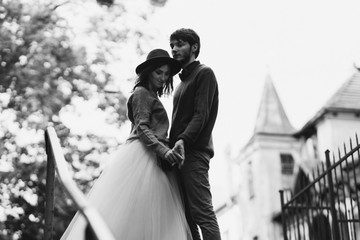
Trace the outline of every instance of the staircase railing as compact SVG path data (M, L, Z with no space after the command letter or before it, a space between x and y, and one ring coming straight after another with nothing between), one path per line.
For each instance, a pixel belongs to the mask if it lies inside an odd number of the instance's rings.
M45 132L45 139L47 159L46 193L45 223L44 236L44 240L52 240L53 238L54 195L55 183L55 171L62 185L62 186L74 203L79 211L87 221L90 232L85 234L85 239L111 240L115 240L115 239L103 219L95 208L91 204L75 183L72 178L67 167L67 163L65 159L61 148L60 143L54 128L52 127L48 127Z

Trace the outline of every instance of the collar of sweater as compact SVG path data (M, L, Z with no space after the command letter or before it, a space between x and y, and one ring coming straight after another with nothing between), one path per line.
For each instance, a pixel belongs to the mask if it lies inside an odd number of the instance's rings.
M200 63L199 61L195 61L189 64L189 65L185 67L179 75L179 76L182 82L183 81L193 72L193 71Z

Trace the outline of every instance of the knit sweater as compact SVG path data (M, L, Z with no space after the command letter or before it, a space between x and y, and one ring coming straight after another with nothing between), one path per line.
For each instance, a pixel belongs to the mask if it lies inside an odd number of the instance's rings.
M218 86L216 78L212 69L202 64L198 61L194 61L183 70L180 76L181 81L174 93L172 121L172 124L170 132L170 145L173 146L177 140L182 139L184 140L186 149L192 149L204 152L208 154L210 158L214 156L214 150L212 138L212 131L216 120L218 109L219 100L218 99Z
M159 157L163 158L165 154L169 149L168 146L167 133L169 126L169 122L166 111L163 106L157 95L151 92L144 87L138 86L128 100L127 104L128 112L128 117L131 122L131 133L127 140L127 141L131 141L135 139L139 139L142 142L149 148L154 151Z

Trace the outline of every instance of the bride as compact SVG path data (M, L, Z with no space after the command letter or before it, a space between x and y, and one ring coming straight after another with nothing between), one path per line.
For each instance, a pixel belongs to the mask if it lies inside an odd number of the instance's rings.
M128 117L132 124L130 135L125 144L121 145L104 169L102 173L90 191L88 196L89 200L101 214L116 239L135 240L186 240L191 239L191 234L186 221L178 185L173 171L164 171L161 167L181 164L181 159L173 150L168 147L167 134L169 122L166 112L159 98L164 94L169 94L173 89L173 76L179 72L181 68L180 64L169 56L166 50L154 49L148 55L146 61L137 66L136 71L138 75L133 92L128 101ZM86 220L77 212L60 240L74 240L85 239Z

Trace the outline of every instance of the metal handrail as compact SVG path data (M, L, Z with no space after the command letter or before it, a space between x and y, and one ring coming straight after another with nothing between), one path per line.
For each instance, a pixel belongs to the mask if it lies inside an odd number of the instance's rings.
M65 190L73 201L81 214L83 215L94 235L99 240L115 240L114 236L94 206L92 205L81 191L73 180L68 170L66 161L63 154L58 137L53 127L48 127L45 132L45 138L47 158L46 196L45 223L45 229L44 240L52 240L53 219L54 199L55 170L60 181Z

